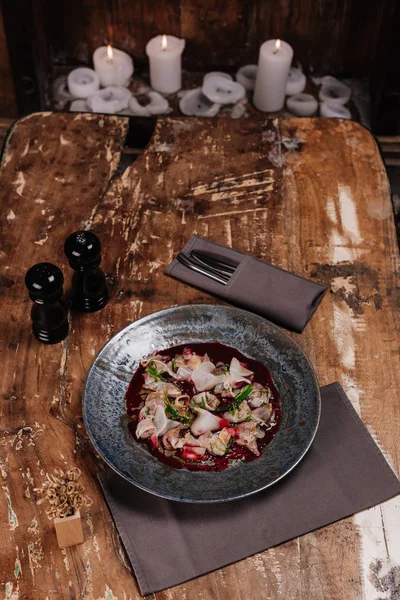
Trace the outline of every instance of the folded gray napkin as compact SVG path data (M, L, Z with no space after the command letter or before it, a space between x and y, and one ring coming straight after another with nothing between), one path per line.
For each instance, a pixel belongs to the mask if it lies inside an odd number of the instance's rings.
M99 475L103 491L129 557L143 595L165 589L244 558L380 503L400 493L400 483L355 411L339 384L335 383L321 388L322 412L320 426L311 448L298 466L280 482L265 491L234 502L206 505L180 503L155 497L130 484L108 468Z
M290 330L301 333L311 318L323 297L327 287L274 266L261 260L228 247L220 245L205 239L192 235L181 252L188 256L192 250L207 252L227 260L232 264L238 266L226 286L188 268L175 259L166 268L166 274L201 289L226 301L260 315L277 324Z

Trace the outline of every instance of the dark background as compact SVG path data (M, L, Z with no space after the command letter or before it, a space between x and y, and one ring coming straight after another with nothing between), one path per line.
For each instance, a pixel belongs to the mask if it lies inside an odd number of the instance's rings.
M308 72L349 77L369 77L371 93L372 124L377 133L398 133L399 89L397 34L400 28L398 0L68 0L0 0L0 117L9 117L45 108L51 108L51 83L62 67L90 63L94 48L109 42L132 55L137 72L148 67L144 48L149 38L161 33L169 33L187 39L183 62L184 68L190 71L220 69L234 72L241 65L257 62L258 48L265 39L280 37L293 45L295 59L300 61Z

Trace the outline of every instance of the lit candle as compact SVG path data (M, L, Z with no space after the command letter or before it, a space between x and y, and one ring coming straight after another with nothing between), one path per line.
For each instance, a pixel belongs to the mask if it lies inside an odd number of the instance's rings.
M289 71L288 79L286 85L286 95L292 96L293 95L298 94L304 91L306 84L306 78L301 69L301 68L292 67Z
M110 46L103 46L96 49L93 55L94 68L100 79L100 83L104 87L112 85L116 85L128 87L132 75L134 70L132 58L128 54Z
M320 113L321 117L351 119L351 112L344 106L333 103L332 105L331 101L326 101L321 103L320 104Z
M80 98L86 98L98 90L100 86L100 80L98 74L92 69L84 67L80 67L70 72L68 76L68 88L73 97Z
M260 110L267 112L273 112L278 111L283 107L285 98L286 86L290 67L293 55L293 51L290 45L285 42L278 39L279 40L269 40L263 43L260 48L254 97L254 105Z
M181 87L181 58L185 45L185 40L172 36L160 35L150 40L146 47L146 52L149 58L150 68L150 77L151 87L156 91L167 94L177 92Z
M310 116L316 113L318 106L318 102L312 95L303 93L299 93L289 97L286 102L287 107L290 112L297 116L306 117Z

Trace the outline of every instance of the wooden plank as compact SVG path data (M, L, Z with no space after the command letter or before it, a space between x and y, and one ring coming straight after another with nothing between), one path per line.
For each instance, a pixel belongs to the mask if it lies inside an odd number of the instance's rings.
M137 66L148 65L145 50L146 43L156 35L164 33L179 35L180 27L180 9L179 2L172 0L159 0L155 1L137 0L108 0L104 3L97 0L73 0L69 3L62 0L57 7L48 7L51 19L57 22L52 30L51 42L55 59L60 62L70 63L72 61L91 63L93 51L99 46L110 43L132 55Z
M46 52L44 52L42 43L45 37L41 29L44 24L38 17L42 14L42 2L38 0L34 5L30 0L16 0L12 2L2 2L2 12L11 68L14 80L16 101L19 115L37 111L44 108L44 95L46 90L45 61L41 65L40 58L46 61Z
M14 87L14 83L9 58L5 35L3 15L2 11L0 9L0 79L2 83L0 90L0 117L13 117L17 115L17 110Z
M181 36L188 41L184 56L185 65L190 69L229 69L240 64L246 64L250 59L254 60L254 48L249 48L248 30L251 22L253 2L244 2L240 0L232 0L222 3L217 3L212 0L203 0L200 4L191 0L181 0Z
M400 142L400 136L387 136L382 135L376 137L379 143L384 144L399 144Z
M388 36L395 8L395 0L387 0L379 3L369 0L361 4L355 0L324 2L315 3L310 0L279 0L272 5L261 0L232 0L222 3L192 0L72 0L68 2L61 0L55 4L47 3L46 18L47 46L55 63L72 64L76 62L90 63L94 48L111 40L118 47L130 53L139 67L148 66L144 47L150 38L160 33L179 35L187 39L187 48L184 57L185 68L190 70L219 68L234 69L249 62L257 62L259 44L272 37L284 38L293 45L296 59L318 71L325 73L345 72L357 76L367 75L386 64ZM359 23L364 23L360 34ZM28 4L29 0L17 0Z
M267 39L279 37L289 42L295 48L295 56L307 69L310 65L315 71L325 74L330 74L343 72L358 76L368 75L375 66L376 55L378 51L381 59L380 69L385 64L387 49L387 37L379 32L390 30L390 20L395 8L395 2L391 0L381 3L365 2L361 5L350 0L343 2L336 0L328 3L299 0L291 0L291 2L282 2L272 10L268 3L259 2L257 22L258 26L257 45ZM360 37L359 25L362 21L366 25Z
M373 138L354 122L318 119L281 120L282 147L269 141L277 123L232 120L160 119L148 148L123 174L113 177L126 129L127 120L95 115L36 115L15 126L1 168L0 291L2 295L0 326L3 333L1 386L0 515L0 580L6 583L5 593L41 598L53 590L70 597L101 598L140 598L96 481L98 463L83 429L80 400L86 371L105 340L127 323L158 308L191 302L216 302L209 296L163 276L164 267L192 232L252 253L285 268L329 283L332 289L302 336L294 335L317 367L321 384L339 380L395 470L399 474L398 408L399 404L398 341L400 325L398 284L399 257L385 171ZM359 600L381 594L376 559L395 577L399 505L396 499L376 508L167 591L153 595L158 599L240 600L273 598ZM63 268L68 286L71 275L61 250L67 233L81 226L91 227L104 242L103 266L110 281L111 297L106 310L90 315L71 315L71 333L65 342L55 347L40 346L32 338L29 328L29 303L24 292L23 275L32 262L49 256ZM95 503L84 515L86 543L61 553L41 507L36 506L33 488L40 484L45 473L57 466L81 468L83 483ZM219 179L222 192L216 197L209 192L209 185ZM236 187L223 194L223 181L233 176Z
M285 153L284 170L283 210L286 217L287 267L326 282L331 288L331 294L326 298L301 339L301 344L316 366L321 385L338 380L397 474L400 469L399 437L396 433L399 421L399 310L398 277L400 265L387 176L375 141L365 129L355 123L342 121L293 119L282 123L282 136L298 142L297 149ZM301 571L301 587L304 598L374 598L379 596L378 579L373 576L377 561L382 560L385 572L395 569L400 544L386 544L385 539L397 536L400 516L398 498L300 539L300 551L309 567Z
M33 489L43 482L46 470L51 473L56 466L79 463L81 453L88 451L78 416L75 429L64 415L69 402L68 387L64 372L68 351L65 344L49 347L35 344L30 331L29 305L24 284L24 276L27 268L35 262L49 260L61 265L65 274L69 272L63 253L63 242L71 231L84 227L95 211L119 162L119 153L127 130L127 120L108 116L100 117L43 113L27 117L17 123L8 139L0 170L1 185L0 254L0 291L2 302L0 325L2 336L1 354L0 453L0 531L0 588L4 595L37 598L70 596L81 594L90 599L94 576L105 581L108 568L108 555L112 555L119 568L122 585L131 580L115 553L115 535L104 503L94 505L92 512L85 514L83 521L86 542L82 546L61 551L58 547L53 525L46 517L43 508L36 505L37 496ZM99 495L95 476L89 476L86 466L83 481L89 496ZM96 545L101 539L101 549Z

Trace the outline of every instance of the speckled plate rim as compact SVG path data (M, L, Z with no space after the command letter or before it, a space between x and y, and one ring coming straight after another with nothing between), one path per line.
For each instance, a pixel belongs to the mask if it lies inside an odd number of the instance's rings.
M101 458L113 471L133 485L152 495L169 500L187 503L202 504L207 504L227 502L243 499L267 489L281 480L297 467L312 446L319 427L321 415L321 403L320 386L316 372L310 359L300 345L281 328L270 321L251 312L229 305L196 303L188 305L176 305L155 311L129 323L118 331L104 344L95 357L86 376L82 396L83 419L86 431L95 450ZM115 338L134 325L145 323L152 320L157 316L174 312L178 309L190 309L194 308L199 309L212 310L213 308L230 310L255 317L277 331L292 344L303 357L308 365L315 386L317 401L316 421L313 432L299 457L285 472L256 489L230 497L210 500L205 500L180 497L159 492L135 480L128 474L119 469L104 455L103 451L92 434L90 424L87 419L87 414L85 408L85 402L87 386L98 359L107 347L112 344Z

